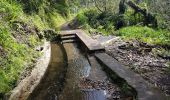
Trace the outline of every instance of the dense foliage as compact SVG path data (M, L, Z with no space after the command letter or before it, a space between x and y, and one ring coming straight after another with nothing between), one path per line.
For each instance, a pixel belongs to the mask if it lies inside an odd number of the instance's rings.
M169 28L170 24L170 10L169 12L170 6L170 0L148 0L148 10L157 16L159 27L161 28L170 30L170 26Z
M113 0L115 1L111 0L102 1L98 0L94 0L90 2L87 4L93 4L93 5L89 10L89 7L90 6L86 6L88 9L86 10L81 11L73 22L74 23L80 25L77 27L82 27L88 30L94 29L101 32L105 34L110 34L119 33L119 28L120 30L121 28L120 33L123 29L125 37L130 38L128 37L139 39L136 37L130 36L134 34L138 37L139 35L142 39L144 43L145 42L154 43L148 41L155 41L157 45L169 45L170 38L169 35L169 26L168 28L169 22L169 18L170 16L167 9L169 8L168 3L170 1L152 0ZM140 36L141 31L142 32L149 34L153 34L146 37L143 33ZM148 30L144 30L146 29L145 25L146 26L151 28ZM132 1L131 5L127 2ZM117 4L115 5L111 4L113 3ZM133 27L128 27L125 26L131 26ZM111 9L114 8L114 10ZM121 35L120 34L116 34L119 35ZM148 31L151 30L153 31ZM143 32L146 31L148 32Z
M62 0L55 0L57 1L51 0L0 0L0 99L4 98L4 94L9 93L9 91L13 89L17 84L17 81L24 69L34 66L35 61L40 54L40 53L36 51L36 47L41 44L42 44L43 32L49 29L56 30L58 30L61 25L65 22L65 19L69 14L67 10L68 5L67 7L66 1Z

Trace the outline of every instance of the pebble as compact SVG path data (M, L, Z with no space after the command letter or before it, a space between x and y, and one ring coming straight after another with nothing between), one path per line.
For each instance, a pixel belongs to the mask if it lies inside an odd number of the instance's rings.
M108 99L109 100L113 100L109 98L114 98L114 100L120 99L120 94L121 96L120 92L121 92L118 86L115 85L107 81L108 82L99 81L95 81L87 79L82 79L82 80L79 86L81 90L82 89L89 89L102 90L106 92L106 96Z

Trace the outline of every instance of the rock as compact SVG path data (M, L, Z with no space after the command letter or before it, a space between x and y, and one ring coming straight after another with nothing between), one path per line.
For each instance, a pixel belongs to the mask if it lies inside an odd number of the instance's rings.
M103 82L105 81L96 81L90 80L86 78L86 79L83 78L80 83L79 87L81 88L79 89L91 89L101 91L101 90L106 92L106 96L112 98L114 98L114 96L119 97L120 97L120 94L116 93L121 91L120 90L117 86L116 86L108 81Z
M126 49L127 47L127 43L120 43L122 44L118 44L118 48L121 49Z
M41 51L45 48L43 47L38 47L37 46L36 51Z
M170 60L170 55L164 55L158 54L158 56L164 59L169 60Z

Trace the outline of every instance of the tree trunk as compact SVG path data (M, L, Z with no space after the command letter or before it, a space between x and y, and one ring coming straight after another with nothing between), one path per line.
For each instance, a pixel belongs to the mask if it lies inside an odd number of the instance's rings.
M140 7L130 0L130 1L127 2L127 6L128 5L133 9L134 9L136 13L142 13L140 14L144 15L145 20L144 23L146 25L150 25L151 23L153 27L157 27L157 18L156 20L155 16L151 15L153 14L148 13L146 9L144 9L140 8Z
M126 9L125 2L125 0L121 0L119 4L119 14L124 14Z

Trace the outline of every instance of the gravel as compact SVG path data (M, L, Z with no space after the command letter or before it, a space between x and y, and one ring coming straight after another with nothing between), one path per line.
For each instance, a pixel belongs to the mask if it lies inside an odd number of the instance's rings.
M102 91L100 90L104 91L104 92L106 96L107 100L124 100L126 97L126 100L133 100L133 97L129 96L126 95L121 92L120 88L116 85L111 83L112 82L106 81L95 81L85 78L83 78L79 85L80 89L83 90L92 90L96 91L94 90Z

